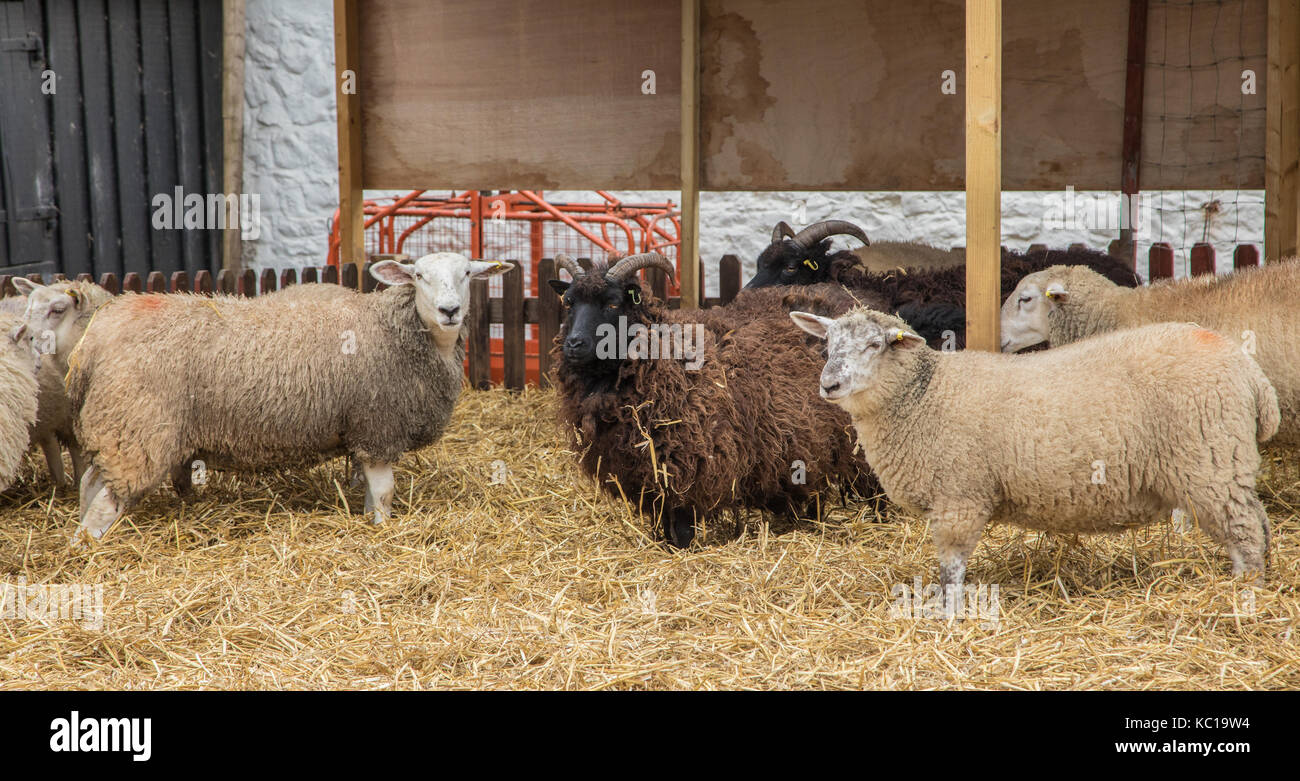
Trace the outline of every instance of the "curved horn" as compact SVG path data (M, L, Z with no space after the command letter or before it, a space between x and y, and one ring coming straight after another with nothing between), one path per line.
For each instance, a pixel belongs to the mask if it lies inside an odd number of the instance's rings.
M778 243L784 237L790 237L792 238L796 235L791 226L784 221L779 221L774 227L771 240L773 244Z
M554 258L557 268L567 271L575 281L586 273L583 268L570 257L564 254L557 254Z
M671 261L657 252L649 252L626 257L620 260L606 272L606 279L626 280L641 269L649 267L658 268L666 273L669 279L675 279L675 269Z
M841 220L825 220L806 227L796 235L791 238L793 242L806 249L831 236L838 235L846 235L853 236L869 246L870 242L864 231L857 226L849 222Z

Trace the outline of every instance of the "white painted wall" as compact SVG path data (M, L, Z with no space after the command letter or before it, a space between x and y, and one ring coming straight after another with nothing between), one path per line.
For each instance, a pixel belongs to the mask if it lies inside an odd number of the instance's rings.
M245 191L261 194L262 238L245 242L245 262L252 268L318 265L325 262L330 218L337 206L337 170L333 80L332 3L328 0L248 0L245 132ZM748 275L776 220L792 221L801 200L809 221L834 217L857 221L874 240L921 240L944 247L964 244L964 194L943 192L788 193L706 193L702 195L700 245L705 259L732 253L745 260ZM1164 207L1153 211L1152 232L1176 248L1176 273L1186 274L1187 252L1205 229L1202 205L1218 198L1224 208L1212 219L1207 238L1216 248L1220 270L1231 268L1231 249L1239 243L1263 244L1263 193L1258 191L1146 193L1146 203ZM1113 230L1058 230L1044 224L1053 199L1063 201L1063 193L1008 192L1003 195L1003 237L1006 245L1020 250L1035 242L1058 247L1077 241L1102 249L1118 234ZM681 201L675 191L616 192L627 201ZM599 200L593 193L555 192L547 195L557 201ZM457 183L428 183L431 189L451 190ZM716 292L714 279L705 281L710 294Z

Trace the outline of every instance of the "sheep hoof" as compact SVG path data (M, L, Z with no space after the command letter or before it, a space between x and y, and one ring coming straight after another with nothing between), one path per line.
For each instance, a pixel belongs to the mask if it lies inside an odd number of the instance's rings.
M372 517L371 524L374 526L378 526L382 525L385 520L384 513L379 510L375 510Z
M689 547L694 539L696 531L693 514L690 510L680 511L673 511L672 516L664 518L664 529L665 541L671 549L683 549Z

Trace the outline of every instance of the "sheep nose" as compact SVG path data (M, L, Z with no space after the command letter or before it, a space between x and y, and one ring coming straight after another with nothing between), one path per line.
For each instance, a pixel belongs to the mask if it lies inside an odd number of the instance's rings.
M438 311L449 319L453 319L458 315L461 310L461 306L457 306L453 307L438 307Z
M825 393L833 393L841 387L841 382L835 382L831 384L822 383L822 388Z
M586 348L588 344L587 337L576 335L574 336L570 336L565 339L564 347L569 350L582 350Z

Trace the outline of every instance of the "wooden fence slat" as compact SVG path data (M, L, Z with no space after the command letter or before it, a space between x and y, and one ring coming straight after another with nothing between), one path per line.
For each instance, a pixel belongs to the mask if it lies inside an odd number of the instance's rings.
M1259 265L1259 249L1253 244L1248 244L1244 245L1238 245L1235 249L1233 255L1234 269L1250 267L1255 267Z
M277 288L277 275L273 269L268 268L263 270L260 277L259 294L264 295L275 292Z
M52 282L62 282L67 281L67 276L62 273L55 273L52 278Z
M251 269L247 269L242 272L237 279L237 291L240 296L252 297L257 295L257 273Z
M235 279L238 273L232 269L223 269L219 270L216 279L216 292L221 294L230 295L234 294L236 285Z
M1215 252L1213 246L1204 242L1197 242L1193 247L1190 253L1190 276L1211 275L1216 273Z
M301 284L313 284L318 283L318 269L315 267L307 267L302 269L300 278Z
M352 289L358 289L358 266L354 263L350 263L342 267L340 274L340 281L343 286Z
M472 389L488 389L491 384L490 361L490 322L488 281L484 278L471 281L471 295L468 338L469 380Z
M143 283L138 272L129 272L124 275L122 282L122 291L139 293L143 292Z
M523 280L523 268L518 262L513 268L501 276L503 288L503 379L506 388L512 390L523 390L526 382L525 359L525 326L523 318L524 301Z
M370 273L375 263L374 259L366 262L361 277L361 288L363 293L373 292L377 286L378 280Z
M1174 253L1170 244L1166 242L1157 242L1150 247L1148 260L1149 266L1148 281L1159 279L1172 278L1174 274Z
M15 295L17 291L12 282L14 276L6 274L0 275L0 297Z
M741 289L741 266L739 258L731 254L723 256L719 264L719 298L723 305L730 303L739 293ZM702 281L707 277L701 276Z
M76 275L76 281L78 282L89 283L94 284L94 279L92 274L83 272Z
M145 288L148 293L167 293L167 283L164 274L160 271L152 271L147 274Z
M282 289L297 284L297 273L295 269L291 268L287 268L281 271L279 282L280 289Z
M101 275L99 285L113 295L118 295L121 291L121 289L117 275L111 272L108 272Z
M324 267L320 281L327 284L339 284L339 267L331 265Z
M537 269L537 287L538 291L537 308L537 338L538 348L539 386L544 388L553 386L549 374L552 364L550 354L554 341L560 330L562 319L562 302L551 288L547 280L559 278L553 258L543 258L539 263Z
M194 292L198 294L211 295L214 289L212 276L210 271L205 269L197 271L194 281Z
M170 293L187 293L191 292L189 282L189 278L187 273L183 271L176 271L171 275L170 284Z

